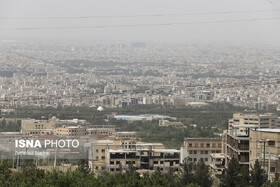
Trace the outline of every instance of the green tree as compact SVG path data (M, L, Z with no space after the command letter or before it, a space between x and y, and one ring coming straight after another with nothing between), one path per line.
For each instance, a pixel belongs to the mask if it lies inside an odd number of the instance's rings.
M183 185L190 184L194 181L194 173L193 171L194 167L194 163L188 160L190 159L186 158L184 159L182 164L180 164L182 168L180 172L181 182Z
M251 171L250 173L251 175L250 174L251 180L251 185L255 186L256 187L260 186L265 183L267 179L267 175L266 175L264 170L260 168L262 167L261 166L258 160L256 160L254 166Z
M195 183L201 186L206 187L211 187L211 186L213 182L213 180L210 174L209 166L205 165L204 161L201 158L195 166L195 174L194 179L195 177Z
M236 158L232 158L228 165L228 168L226 169L224 174L222 178L222 185L226 187L235 187L239 185L240 179L240 165L237 159Z

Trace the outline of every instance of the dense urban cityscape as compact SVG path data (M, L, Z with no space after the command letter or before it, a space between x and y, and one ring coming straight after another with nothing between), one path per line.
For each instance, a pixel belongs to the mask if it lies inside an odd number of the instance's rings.
M279 75L280 71L279 62L280 56L277 48L227 47L185 45L147 45L141 41L129 44L98 44L90 46L84 46L60 44L40 44L9 42L1 44L0 62L2 67L0 83L1 107L17 107L21 106L34 107L82 106L91 106L122 107L130 105L148 104L182 106L189 105L205 105L209 102L227 102L237 106L247 107L251 109L262 110L268 110L277 109L280 103L279 82Z
M249 173L259 160L259 168L264 163L263 168L258 171L262 177L265 171L266 179L255 181L251 179L244 183L245 186L253 183L262 184L266 181L276 181L280 165L278 143L280 135L280 118L279 114L280 94L279 90L280 80L279 51L275 47L270 49L247 47L220 47L192 45L149 45L143 42L138 42L123 44L102 44L90 45L66 44L1 42L1 117L1 142L6 142L5 146L1 143L2 159L7 157L9 167L16 170L26 167L26 157L17 150L15 156L6 156L7 152L13 151L16 138L38 138L65 137L72 138L83 137L88 140L81 140L88 150L83 162L82 171L87 170L98 175L101 171L116 172L125 171L130 173L132 168L141 175L147 172L154 175L152 171L183 173L188 172L183 167L190 167L193 163L205 165L207 181L191 179L187 182L175 183L176 179L170 186L193 183L202 186L215 186L232 182L229 178L229 166L236 160L235 167L245 168ZM72 150L62 150L48 149L46 157L35 156L28 160L35 164L36 168L44 170L56 169L63 172L75 169L81 170L81 165L71 159L67 161L67 156L76 153ZM269 152L265 152L265 140L268 144Z

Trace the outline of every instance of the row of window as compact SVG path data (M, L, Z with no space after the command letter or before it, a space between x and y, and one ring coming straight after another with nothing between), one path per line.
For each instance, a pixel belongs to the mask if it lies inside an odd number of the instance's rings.
M116 164L118 164L116 165L120 164L120 161L115 161L117 162L113 161L110 161L110 163L111 165ZM126 161L126 164L135 164L135 161Z
M189 156L188 160L189 158L189 161L197 162L199 160L196 158L190 158ZM208 162L208 158L206 158L202 159L204 158L200 158L206 162Z
M104 160L105 158L105 156L103 156L100 158ZM98 158L100 157L96 156L96 160L100 159Z
M199 147L199 145L200 144L196 143L195 142L194 147ZM216 147L216 143L212 143L212 147ZM193 147L193 144L191 143L189 143L189 147ZM204 147L204 143L202 143L201 142L200 147ZM210 143L208 143L207 142L206 147L210 147ZM220 143L219 142L218 147L222 147L222 144Z
M106 149L101 149L101 153L102 151L104 154L105 150ZM96 149L96 153L100 152L98 151L100 150Z
M221 153L221 151L217 151L213 150L211 151L205 150L201 150L200 152L196 150L191 150L190 149L189 154L199 154L197 153L203 154L216 153Z

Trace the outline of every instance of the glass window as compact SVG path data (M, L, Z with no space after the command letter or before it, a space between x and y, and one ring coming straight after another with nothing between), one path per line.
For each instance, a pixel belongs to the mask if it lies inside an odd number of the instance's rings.
M204 147L204 143L202 143L201 142L200 147Z
M205 162L209 161L208 160L208 158L205 158Z
M189 147L192 147L192 143L189 143Z
M268 145L274 147L275 145L275 141L268 141Z
M216 147L216 143L214 143L213 142L212 147Z
M207 143L206 146L209 147L210 147L210 143Z
M197 154L197 151L195 149L193 153L196 154Z

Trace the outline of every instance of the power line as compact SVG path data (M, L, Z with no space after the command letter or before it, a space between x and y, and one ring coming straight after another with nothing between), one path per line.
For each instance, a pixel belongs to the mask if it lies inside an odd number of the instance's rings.
M93 29L112 28L116 28L135 27L144 27L163 26L182 25L201 24L205 24L222 23L241 22L246 22L261 21L276 20L280 20L280 17L276 17L272 18L262 18L244 19L226 20L208 21L188 22L169 23L143 24L136 24L116 25L108 25L88 26L75 26L51 27L32 27L12 28L1 28L0 31L4 31L21 30L52 30L71 29Z
M115 16L111 15L91 16L79 16L65 17L61 16L51 17L0 17L0 19L17 20L33 20L52 19L83 19L102 18L125 18L144 17L157 17L176 16L182 16L201 15L210 15L229 14L248 13L255 13L274 12L280 12L280 10L274 9L276 10L261 10L241 11L232 11L216 12L196 13L177 13L165 14L161 14L139 15L125 15Z

